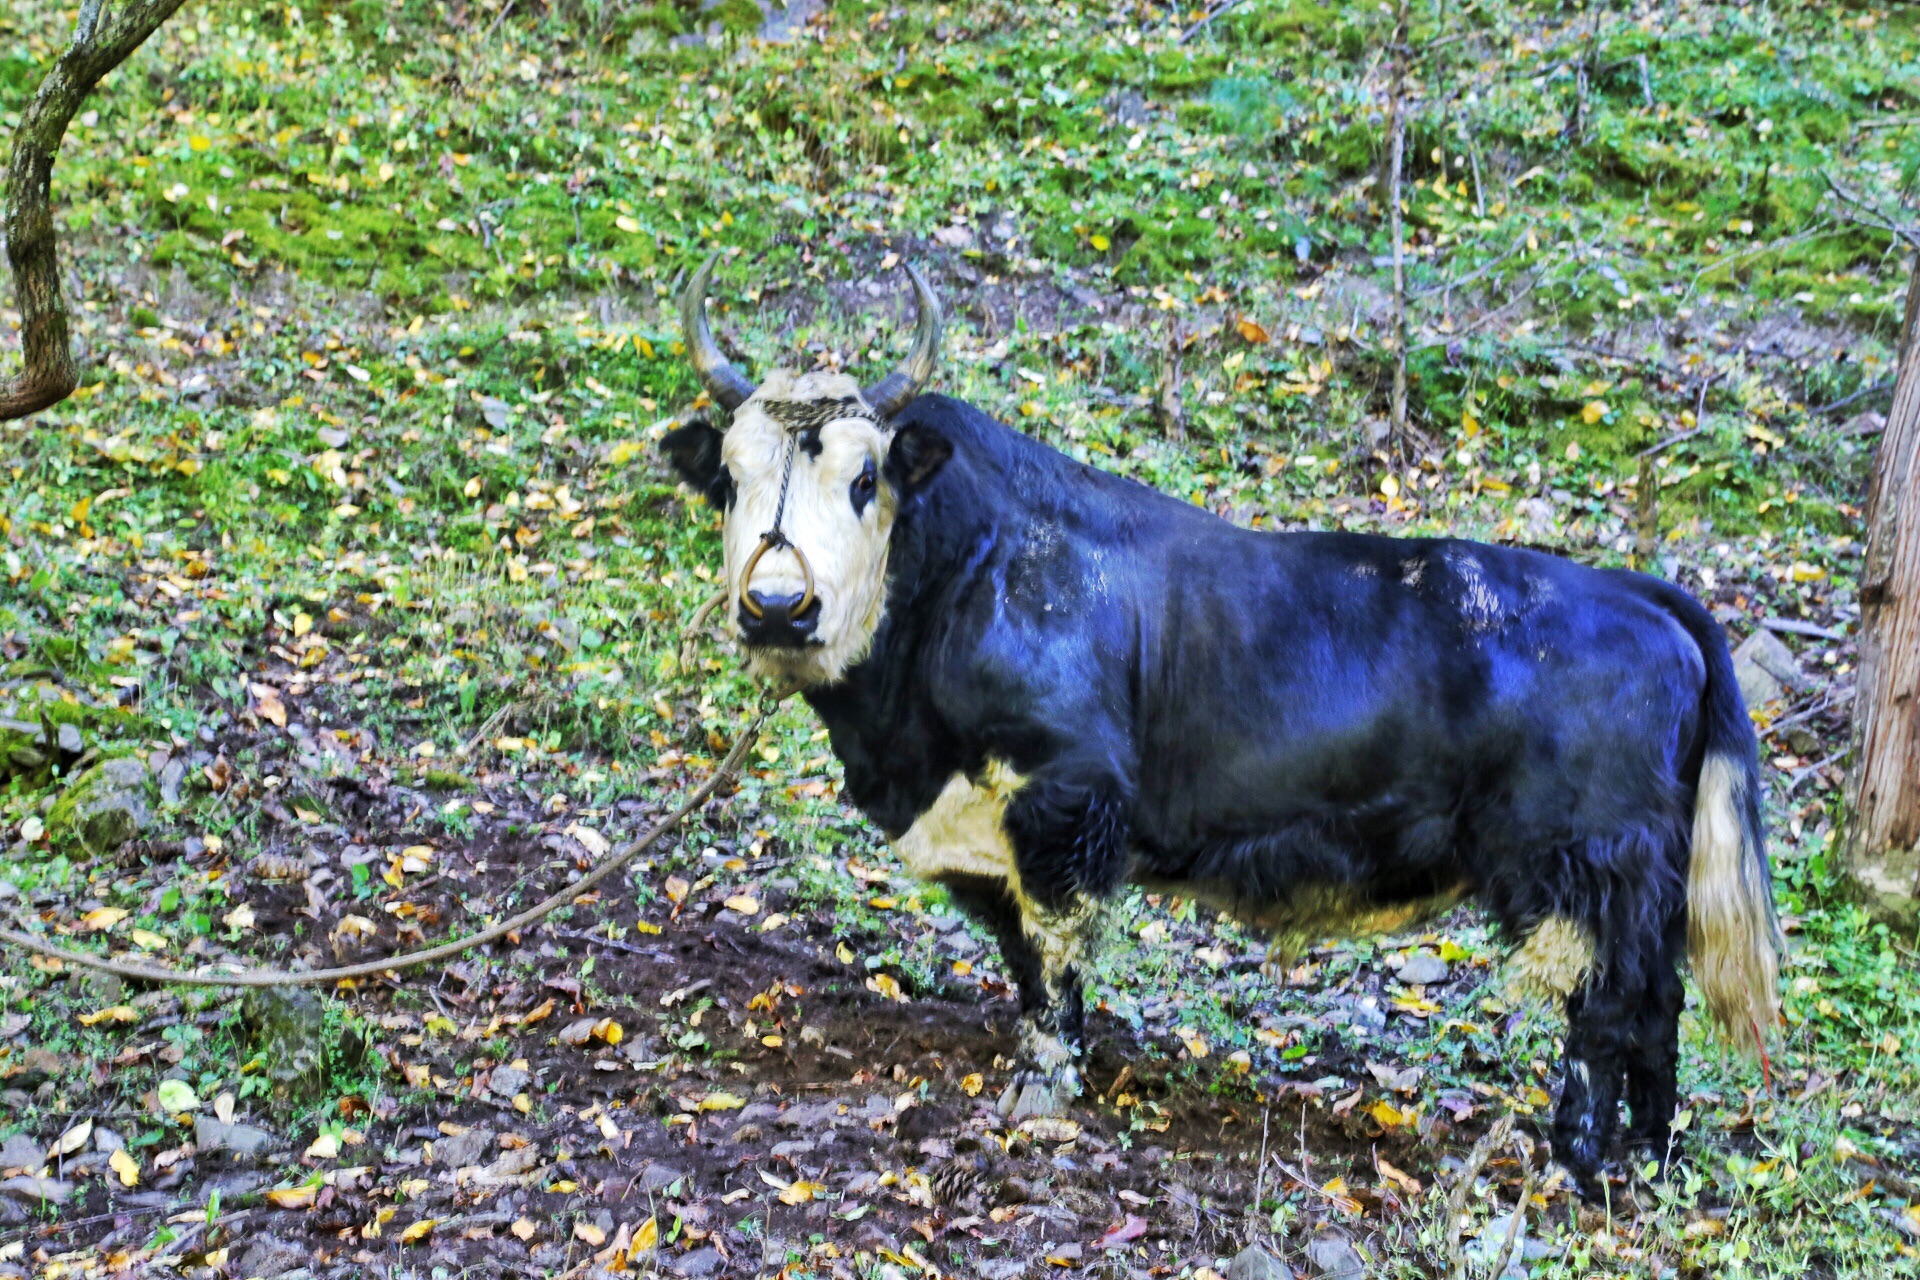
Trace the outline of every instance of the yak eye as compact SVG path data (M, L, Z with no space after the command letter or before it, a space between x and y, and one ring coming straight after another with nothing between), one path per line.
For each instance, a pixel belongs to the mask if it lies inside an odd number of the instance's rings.
M860 473L853 481L850 487L850 499L856 515L862 514L876 492L877 474L873 461L869 459L865 463Z

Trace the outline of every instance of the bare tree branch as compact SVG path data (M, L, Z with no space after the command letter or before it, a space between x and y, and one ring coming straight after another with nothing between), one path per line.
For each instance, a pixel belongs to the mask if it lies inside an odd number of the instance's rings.
M59 282L57 239L50 200L52 164L73 116L101 78L119 65L182 5L183 0L133 0L114 12L103 12L103 0L83 0L71 43L56 61L21 117L6 172L3 214L0 218L22 318L23 366L18 374L0 381L0 421L24 417L64 400L77 384L78 374L71 348L70 325Z

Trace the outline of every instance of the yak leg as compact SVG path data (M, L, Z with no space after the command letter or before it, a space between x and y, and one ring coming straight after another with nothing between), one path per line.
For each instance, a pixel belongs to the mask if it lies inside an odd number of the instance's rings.
M940 877L955 904L994 933L1008 974L1017 987L1021 1008L1017 1074L1001 1100L1001 1111L1015 1118L1061 1114L1078 1091L1077 1059L1084 1044L1084 993L1078 965L1080 931L1021 900L1006 881L985 875L950 874Z
M1598 1198L1600 1175L1617 1130L1618 1110L1629 1045L1643 991L1614 984L1603 974L1594 974L1568 998L1563 1082L1552 1130L1553 1155L1571 1174L1577 1191L1586 1200Z
M1684 918L1669 925L1663 946L1648 971L1646 992L1639 1005L1626 1048L1626 1092L1631 1118L1626 1140L1630 1150L1642 1152L1666 1166L1674 1136L1671 1126L1677 1107L1678 1020L1685 994L1676 961L1685 945Z

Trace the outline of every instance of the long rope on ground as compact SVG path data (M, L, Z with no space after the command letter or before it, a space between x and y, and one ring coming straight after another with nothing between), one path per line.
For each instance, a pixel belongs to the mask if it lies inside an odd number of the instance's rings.
M0 941L76 966L108 973L125 979L172 985L235 988L259 988L320 984L376 976L452 958L539 922L624 867L699 809L725 782L737 776L742 763L783 694L771 694L707 780L673 812L655 824L642 838L613 852L567 886L534 906L473 935L409 953L347 966L307 971L251 970L235 973L184 973L157 966L128 962L59 947L21 930L0 928Z

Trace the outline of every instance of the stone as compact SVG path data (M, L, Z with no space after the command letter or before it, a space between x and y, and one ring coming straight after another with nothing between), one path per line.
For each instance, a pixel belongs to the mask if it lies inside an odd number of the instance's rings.
M492 1069L489 1078L489 1090L494 1096L510 1099L524 1090L531 1082L533 1077L530 1071L512 1066L500 1066Z
M676 1275L693 1280L712 1275L721 1268L723 1259L714 1247L702 1247L673 1260L671 1267Z
M665 1192L676 1183L682 1181L686 1176L681 1170L660 1162L651 1162L643 1170L634 1185L635 1190L642 1193L658 1193Z
M38 1205L48 1203L56 1205L63 1204L71 1195L74 1189L74 1183L52 1178L23 1175L17 1175L0 1182L0 1197L29 1205Z
M1777 636L1761 627L1736 649L1733 654L1736 677L1744 700L1751 710L1784 697L1788 690L1801 691L1812 687L1813 683L1801 669L1793 654Z
M326 1043L325 1007L319 997L306 986L251 989L242 1004L243 1019L248 1032L250 1053L265 1059L265 1072L277 1103L297 1103L317 1098L326 1085Z
M1410 986L1424 986L1446 981L1451 971L1447 963L1436 956L1424 953L1416 953L1408 958L1398 971L1396 975L1401 982Z
M194 1116L195 1145L202 1152L221 1151L236 1155L250 1157L264 1153L276 1145L276 1137L266 1130L244 1124L226 1123L207 1116Z
M23 1169L36 1173L46 1165L46 1148L26 1134L16 1134L9 1137L0 1146L0 1169L8 1170Z
M1294 1280L1294 1274L1288 1266L1263 1249L1257 1246L1248 1246L1231 1260L1225 1273L1228 1280Z
M1338 1235L1319 1236L1309 1244L1306 1251L1308 1259L1319 1275L1327 1280L1365 1280L1366 1266L1358 1252L1350 1242Z
M487 1159L495 1141L495 1134L489 1130L476 1128L459 1135L442 1138L434 1143L434 1163L441 1166L458 1169L482 1164Z
M46 818L46 831L57 842L77 843L95 856L113 852L148 826L152 817L146 801L150 775L138 759L118 758L101 762L73 778Z
M76 757L83 753L85 748L82 734L78 726L70 723L63 723L57 727L57 744L60 751L67 756Z

